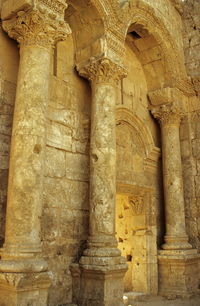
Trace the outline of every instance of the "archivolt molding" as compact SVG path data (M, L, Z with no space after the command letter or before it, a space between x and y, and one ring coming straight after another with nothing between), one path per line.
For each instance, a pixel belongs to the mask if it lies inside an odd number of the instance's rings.
M138 1L134 0L121 1L117 0L89 0L85 1L77 0L68 0L68 3L77 7L84 8L87 20L82 23L77 32L76 29L80 21L78 17L74 23L75 30L72 26L72 36L73 34L76 45L76 42L80 43L81 38L84 34L84 30L88 33L83 37L88 37L88 44L76 47L76 60L77 64L83 64L88 61L90 57L100 58L105 57L109 58L113 61L122 65L125 54L125 41L128 29L131 24L138 24L144 27L150 34L154 36L161 50L165 73L165 82L164 86L168 86L177 87L187 95L190 96L194 95L191 82L187 79L187 75L185 69L183 54L179 45L181 41L181 35L177 35L176 39L167 27L166 22L164 19L164 13L161 13L158 7L151 4L151 1L143 0ZM180 23L180 17L173 8L171 3L172 13L175 19ZM91 7L95 8L96 12L96 16L90 12ZM95 29L96 33L90 40L90 34ZM166 5L170 5L170 1L166 0ZM99 19L99 24L95 23ZM167 15L166 20L170 17ZM83 13L81 9L80 14ZM98 30L102 27L101 31ZM101 26L99 25L101 21Z
M128 29L131 24L141 24L148 32L154 36L161 48L165 64L166 74L168 76L168 80L165 81L169 84L174 83L181 79L186 79L186 74L183 59L180 55L180 50L174 39L162 20L161 15L156 9L152 7L145 1L140 0L139 3L135 1L129 1L129 5L125 6L124 8L122 17L125 22L124 25L124 36L126 36Z
M116 124L118 124L120 122L124 122L131 126L136 131L140 138L144 146L145 151L145 155L148 156L155 146L154 143L152 136L148 129L147 130L146 126L137 115L133 114L129 109L122 107L118 108L117 107L116 116Z
M139 136L144 148L145 152L145 156L144 162L145 170L154 172L157 167L159 158L161 157L161 152L160 148L159 148L154 145L154 141L152 136L150 132L146 126L137 115L133 114L129 109L122 107L116 109L116 124L120 124L118 123L123 122L130 126L136 131L138 136Z
M76 11L74 15L75 20L72 25L69 20L68 20L72 28L72 33L74 40L76 48L76 59L77 65L88 61L90 57L102 58L101 56L107 57L118 63L123 64L123 58L125 51L124 38L120 30L123 26L121 22L118 17L120 10L119 0L88 0L83 3L83 1L79 0L72 1L68 0L68 3L75 8ZM84 43L80 43L83 36L85 37ZM82 16L85 11L84 18ZM88 43L85 46L85 41ZM96 31L94 36L94 30Z

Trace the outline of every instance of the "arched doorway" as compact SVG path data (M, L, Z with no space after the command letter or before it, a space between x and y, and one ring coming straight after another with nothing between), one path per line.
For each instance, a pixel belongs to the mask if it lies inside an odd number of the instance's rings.
M130 45L127 42L126 49L126 65L128 68L128 76L124 80L122 85L121 100L118 104L117 113L117 123L116 127L117 139L117 184L116 207L116 235L118 242L118 246L121 251L123 256L127 259L128 269L124 279L125 291L131 291L140 292L146 294L157 294L157 288L158 279L157 270L157 243L162 235L162 226L160 226L162 213L161 201L162 197L162 190L161 167L159 159L160 153L160 140L159 129L148 109L146 77L142 65L134 53Z

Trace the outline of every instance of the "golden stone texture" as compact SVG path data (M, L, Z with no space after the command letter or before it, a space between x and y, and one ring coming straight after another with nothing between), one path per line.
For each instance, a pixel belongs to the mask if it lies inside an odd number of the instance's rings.
M83 0L0 0L1 24L0 30L0 306L58 306L62 305L115 306L133 303L122 299L124 290L130 298L136 292L149 296L183 297L185 306L189 297L199 292L200 267L199 253L200 247L200 170L199 95L200 66L199 55L200 4L198 0L137 0Z
M26 11L17 11L11 19L7 19L4 6L2 15L4 19L4 28L12 38L14 38L20 43L20 59L14 112L11 142L9 172L6 220L5 240L1 255L0 272L1 270L1 286L0 291L3 299L3 303L7 305L27 305L29 301L38 299L38 305L44 305L47 301L47 290L50 285L50 281L49 274L42 271L47 271L47 263L41 258L41 239L40 235L41 227L42 200L46 137L46 115L48 103L49 82L49 78L51 58L51 48L57 41L65 38L66 34L70 33L68 27L64 27L64 21L55 18L63 13L67 6L65 4L58 1L62 5L61 10L52 15L53 8L48 1L47 5L40 1ZM27 286L37 298L23 293L23 291L27 291ZM15 281L15 273L19 273L19 280ZM48 18L44 18L44 13L48 14ZM10 289L13 294L8 294ZM32 274L32 278L26 276ZM59 30L63 26L62 31Z

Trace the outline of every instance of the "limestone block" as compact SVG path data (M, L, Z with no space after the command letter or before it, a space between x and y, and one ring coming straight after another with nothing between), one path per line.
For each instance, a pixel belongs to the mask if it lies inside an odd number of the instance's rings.
M2 103L0 101L0 114L4 115L8 115L7 116L9 115L12 116L13 112L13 105L5 104L3 100Z
M72 149L72 131L71 127L64 126L60 124L55 122L52 125L52 122L48 122L47 131L47 145L60 149L68 151L71 151Z
M66 177L69 179L83 181L88 181L89 179L89 157L85 155L81 154L77 154L68 152L66 152Z
M88 212L84 212L76 210L70 210L66 209L61 213L60 220L60 233L61 237L63 236L67 238L74 239L87 239L88 231L89 219Z
M50 106L56 108L62 108L69 109L71 106L75 101L74 100L72 88L65 82L54 76L51 76L50 81L50 91L49 89Z
M9 156L7 155L2 156L4 155L0 155L0 168L3 169L8 169L9 165Z
M13 121L12 115L5 115L1 114L3 115L0 114L0 134L7 135L11 135L12 125L12 119Z
M0 144L1 142L0 150L0 154L1 156L5 156L9 154L10 148L10 137L2 134L0 134Z
M44 204L48 207L65 207L69 209L86 210L88 210L89 206L88 201L89 203L88 196L89 196L88 191L88 183L84 182L80 182L68 180L63 178L64 179L58 179L52 178L48 177L50 178L45 178L44 185Z
M7 80L4 80L3 85L3 99L4 103L5 103L11 106L14 105L16 93L16 85L14 83ZM11 109L13 109L12 106Z
M196 192L196 196L199 197L200 197L200 176L195 176L195 180Z
M48 116L49 120L53 121L57 123L59 123L67 127L71 128L76 127L78 122L77 113L73 111L64 109L54 109L50 107L49 106L48 112Z
M66 172L65 169L65 152L61 150L56 149L51 147L47 147L46 149L45 168L45 175L51 177L64 177Z

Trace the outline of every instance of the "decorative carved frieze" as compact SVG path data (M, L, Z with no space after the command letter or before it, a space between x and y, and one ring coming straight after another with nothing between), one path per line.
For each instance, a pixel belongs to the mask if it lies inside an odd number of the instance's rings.
M123 78L127 75L125 68L111 61L111 60L107 58L103 58L99 60L91 59L89 63L82 67L81 68L77 67L78 70L80 75L88 79L93 82L102 82L109 83L111 82L118 83L119 80Z
M132 209L134 215L141 215L143 213L144 205L144 201L143 196L139 195L134 195L136 196L131 195L130 197L129 195L129 203Z
M36 45L47 46L54 45L57 41L66 39L64 38L71 33L69 26L64 20L64 12L68 5L64 1L58 0L54 1L50 0L41 0L37 2L35 0L35 6L27 11L18 11L13 18L3 21L3 27L10 37L17 40L20 44L27 45Z

